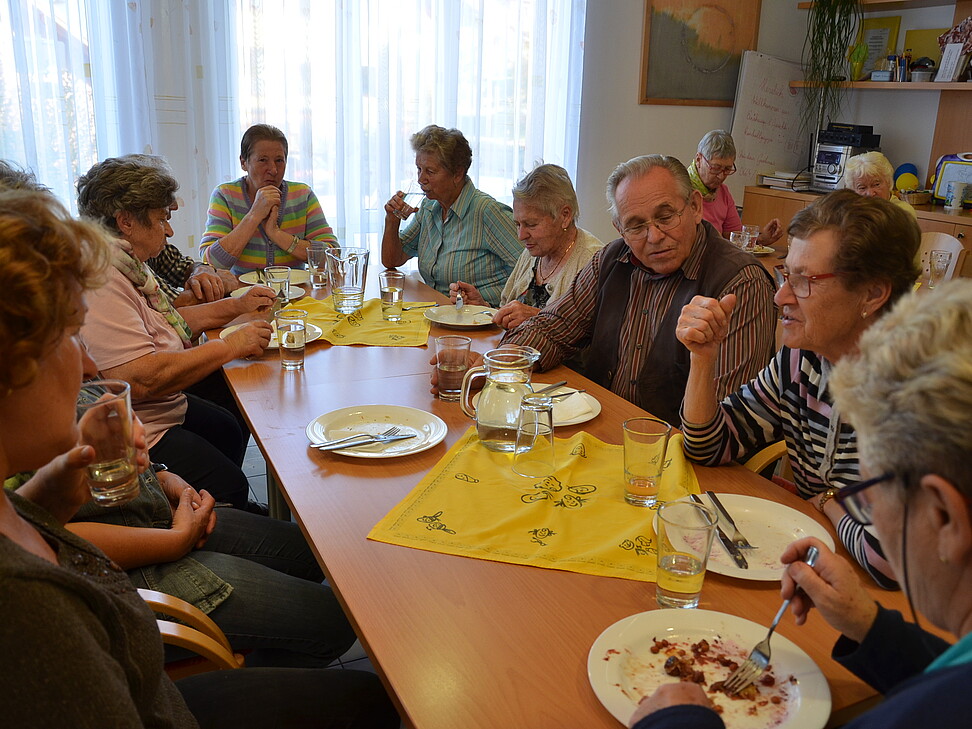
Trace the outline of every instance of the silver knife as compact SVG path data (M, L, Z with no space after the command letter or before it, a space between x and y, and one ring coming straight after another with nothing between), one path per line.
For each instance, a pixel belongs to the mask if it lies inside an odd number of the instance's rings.
M707 489L706 493L710 500L727 524L732 527L733 534L730 537L731 541L740 549L755 549L738 529L734 521L728 511L723 505L715 493Z
M717 525L717 534L724 548L740 569L748 569L748 562L739 549L729 538L720 526ZM695 494L691 494L692 499L703 506L705 505L699 496Z
M361 440L321 446L315 446L317 450L324 451L341 450L379 443L387 443L417 437L416 434L403 434L399 435L381 437L375 436L366 436Z

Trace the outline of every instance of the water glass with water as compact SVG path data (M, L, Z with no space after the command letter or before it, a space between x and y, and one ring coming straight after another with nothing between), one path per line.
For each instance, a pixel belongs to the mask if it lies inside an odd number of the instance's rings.
M537 394L527 394L521 400L512 470L522 476L532 478L544 478L553 474L555 470L554 447L553 402L549 395Z
M319 242L312 242L307 249L307 261L312 289L320 289L327 287L327 273L325 257L326 253L326 244Z
M273 290L278 301L287 301L289 293L289 283L291 272L291 268L284 266L268 266L263 269L268 286Z
M470 349L471 341L469 337L457 335L448 335L435 338L438 398L442 400L452 402L460 400L463 379L468 367L468 356Z
M337 312L343 314L354 314L362 309L369 257L369 250L362 248L328 248L326 252L327 270L330 282L334 307Z
M661 505L658 511L658 528L656 584L656 601L661 608L694 608L698 606L707 563L717 524L717 518L712 509L698 503L687 501L671 501Z
M309 312L299 309L284 309L275 313L274 318L282 369L287 370L297 370L302 369L304 364L306 337L306 319Z
M402 318L402 309L404 290L405 275L399 271L390 270L379 273L379 278L382 312L383 319L390 322L399 322Z
M937 250L932 250L929 256L929 267L928 288L932 289L944 280L947 273L951 261L952 255L951 251Z
M747 242L746 249L755 249L758 244L758 239L761 231L759 225L742 225L742 233L747 236Z
M663 473L671 427L667 422L652 417L638 417L624 421L623 426L625 490L624 497L625 501L633 506L646 507L653 506L657 499L660 481Z
M96 504L107 507L127 503L138 495L139 489L130 389L130 385L126 381L106 379L93 381L85 385L89 390L102 393L95 402L78 403L79 443L92 447L95 453L94 462L87 467L87 478L91 494Z

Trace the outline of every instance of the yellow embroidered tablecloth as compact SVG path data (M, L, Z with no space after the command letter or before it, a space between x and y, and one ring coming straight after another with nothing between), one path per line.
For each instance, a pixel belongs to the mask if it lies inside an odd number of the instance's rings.
M472 427L406 497L370 531L369 539L415 548L483 559L644 581L655 580L656 554L653 520L657 510L631 506L623 501L623 446L607 444L584 432L554 442L558 467L553 476L542 479L521 478L511 470L512 455L484 449ZM660 488L660 500L672 500L700 490L693 470L682 453L682 436L676 433L669 442L666 467Z
M294 302L286 308L302 309L308 312L308 321L320 327L323 331L322 338L334 345L349 345L358 344L376 346L426 346L431 323L424 317L424 309L403 312L401 322L387 322L382 317L380 299L366 299L361 310L353 315L338 314L334 309L332 297L323 300L307 298ZM404 305L409 305L416 302L408 302Z

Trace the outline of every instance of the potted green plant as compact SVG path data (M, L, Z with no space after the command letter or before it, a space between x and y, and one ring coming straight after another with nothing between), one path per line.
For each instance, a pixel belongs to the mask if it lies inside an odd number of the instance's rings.
M862 19L861 0L818 0L810 6L808 18L808 30L803 49L802 58L805 86L800 120L804 129L815 133L828 116L834 116L839 112L847 78L846 55L850 40Z

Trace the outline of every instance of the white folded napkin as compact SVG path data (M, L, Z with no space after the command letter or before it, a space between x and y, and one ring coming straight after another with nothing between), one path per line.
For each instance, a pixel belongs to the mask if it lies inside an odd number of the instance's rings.
M588 399L584 394L576 392L562 399L554 401L553 408L553 418L555 424L571 421L592 412Z

